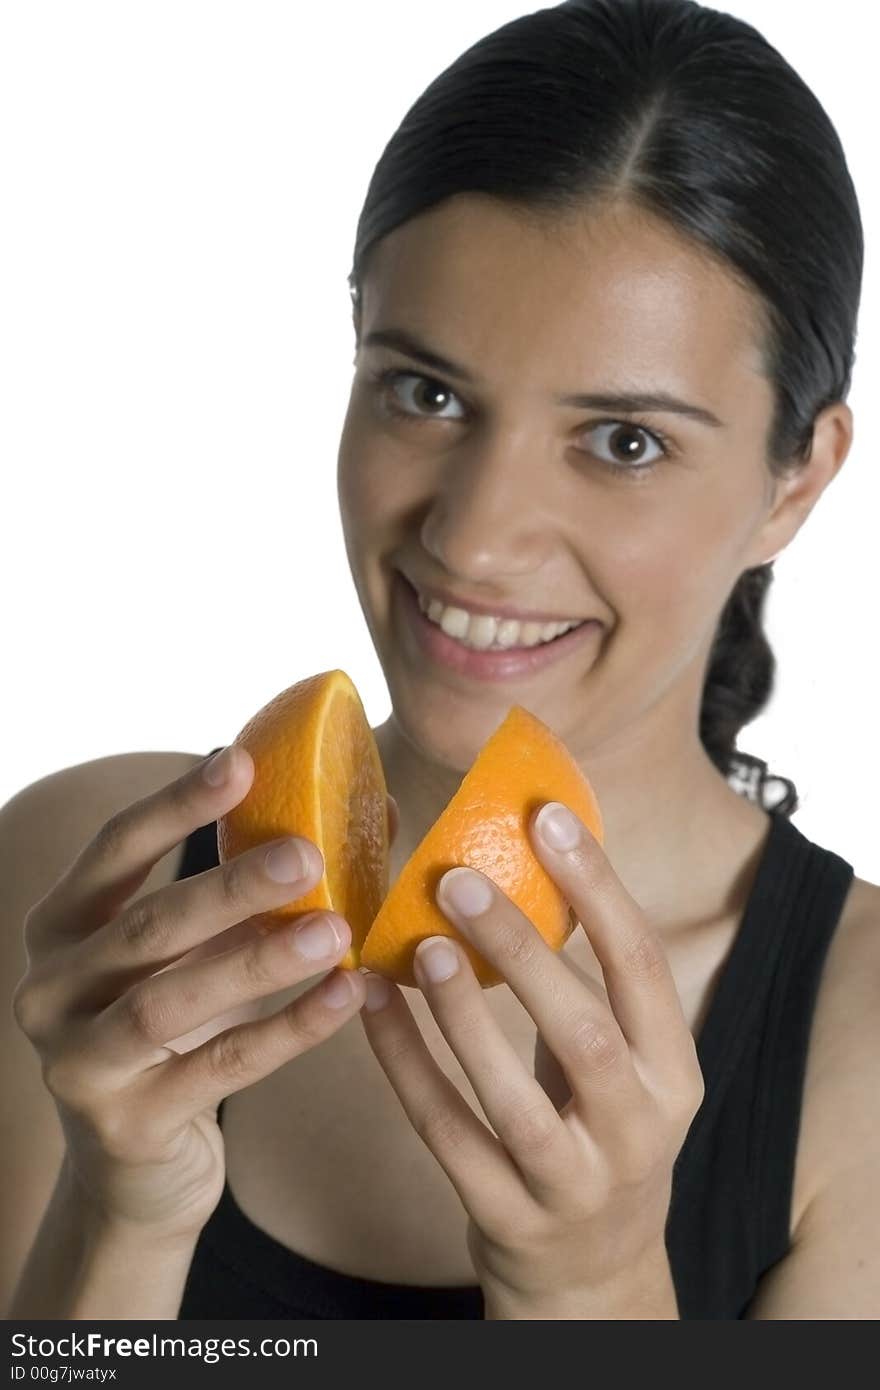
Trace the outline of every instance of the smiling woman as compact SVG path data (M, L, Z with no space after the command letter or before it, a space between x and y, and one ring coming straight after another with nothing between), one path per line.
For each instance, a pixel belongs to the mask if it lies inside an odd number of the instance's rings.
M845 1072L862 1075L877 1041L868 1006L850 1033L838 1017L878 910L876 889L790 827L796 788L734 745L773 691L774 658L761 626L772 566L846 459L853 426L848 406L863 252L857 200L834 126L799 76L752 27L686 0L584 0L522 16L474 45L427 88L387 144L366 192L350 274L357 364L339 452L338 487L347 551L360 602L390 688L393 712L376 736L402 821L392 863L398 871L514 698L542 715L587 769L604 811L608 864L582 857L566 891L576 905L587 881L653 961L662 942L697 1050L707 1096L685 1142L666 1143L662 1114L647 1122L630 1072L578 1107L579 1074L551 1043L553 1010L513 959L505 967L513 995L480 1002L462 971L403 1003L398 990L381 1009L371 981L364 1021L369 1041L412 1124L462 1200L422 1169L408 1203L399 1194L413 1149L384 1109L384 1137L369 1126L370 1170L385 1174L369 1216L346 1209L358 1232L345 1239L273 1210L240 1168L238 1190L255 1221L298 1252L263 1289L285 1311L329 1306L341 1316L529 1316L794 1317L874 1314L870 1292L828 1284L820 1270L851 1261L877 1202L840 1205L846 1170L870 1171L877 1140L857 1154L829 1138L850 1129L819 1049L852 1038ZM534 1065L569 1121L614 1149L613 1089L621 1134L647 1133L640 1160L657 1148L676 1157L674 1181L664 1160L642 1188L612 1185L592 1211L598 1180L527 1080ZM437 1071L445 1039L463 1066L452 1073L507 1140L504 1106L485 1078L502 1023L518 1044L503 1094L537 1128L538 1154L511 1141L500 1155ZM622 1021L627 991L597 938L602 908L585 894L578 913L587 935L565 950L570 963ZM193 1274L183 1310L207 1313L218 1273L210 1252L242 1238L241 1212L230 1202ZM656 1066L666 1030L681 1091L692 1086L687 1048L655 998L642 1074ZM633 1234L634 1191L669 1218L665 1235L675 1296L655 1239ZM476 939L525 930L502 902ZM532 959L557 1007L567 991L552 962ZM813 1019L815 989L832 935L836 946ZM645 1246L625 1279L616 1256ZM561 1012L587 1018L584 994ZM250 1272L267 1252L259 1235ZM801 1087L812 1024L811 1070ZM561 636L558 623L590 621ZM233 1139L245 1121L230 1109Z
M797 1165L793 1153L811 1000L805 982L835 930L846 940L848 865L813 846L829 879L810 896L814 927L794 944L810 875L765 827L797 809L796 787L735 746L738 734L768 703L776 664L761 623L775 556L787 546L843 463L851 442L850 386L863 257L859 206L836 131L812 92L757 31L733 17L686 2L586 0L520 17L472 46L425 90L387 144L367 188L350 271L357 367L339 454L339 492L348 553L360 600L391 689L393 715L377 734L404 825L423 826L511 698L527 699L566 740L594 781L609 824L607 846L616 871L662 933L684 993L689 987L709 1098L682 1158L667 1239L683 1317L822 1316L823 1292L778 1263L773 1296L760 1276L788 1252L815 1190L810 1151L814 1110L807 1090ZM521 656L466 649L503 638L502 615L513 608L594 622ZM764 930L767 977L773 948L802 971L800 1000L751 976L744 955ZM790 1052L764 1053L733 1030L748 997L757 1034L789 1028ZM766 1096L777 1096L775 1118L744 1151L737 1136ZM721 1074L721 1053L742 1068L735 1088ZM802 1301L783 1302L783 1287L801 1287ZM403 1022L387 1025L400 1053ZM769 899L781 879L788 897Z
M575 931L557 954L489 878L450 864L437 904L510 986L481 991L463 952L420 944L414 990L351 972L348 997L333 1015L295 945L234 937L281 890L253 863L218 866L216 821L247 794L253 770L240 747L230 750L210 785L192 772L110 820L28 918L31 966L16 995L16 1013L62 1106L71 1151L23 1278L16 1311L37 1316L141 1315L118 1271L136 1269L157 1315L182 1317L705 1319L880 1317L880 1090L877 1086L880 889L794 827L795 787L735 745L773 691L774 659L761 625L773 565L845 462L853 434L849 394L863 259L860 213L842 147L828 115L789 63L749 24L687 0L573 0L517 18L468 48L415 102L379 158L358 224L350 278L357 357L337 465L340 514L354 585L391 694L392 716L374 732L395 811L392 884L514 702L549 725L588 776L602 811L603 845L560 805L528 824L534 852L566 897ZM122 910L145 859L184 843L174 882ZM193 1014L209 979L230 1010L209 1020ZM94 1234L84 1189L104 1215Z

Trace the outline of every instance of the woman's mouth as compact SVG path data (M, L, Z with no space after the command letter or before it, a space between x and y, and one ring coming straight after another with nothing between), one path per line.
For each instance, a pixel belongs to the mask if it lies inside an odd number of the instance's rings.
M392 580L393 602L419 654L463 676L492 681L527 678L566 656L595 638L602 629L602 623L590 619L549 640L539 641L537 645L479 648L445 631L423 611L417 592L399 571L395 571ZM465 631L463 621L457 624Z

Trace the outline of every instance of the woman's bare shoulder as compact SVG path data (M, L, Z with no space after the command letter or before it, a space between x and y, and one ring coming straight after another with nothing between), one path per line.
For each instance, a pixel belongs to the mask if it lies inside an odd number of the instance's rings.
M24 899L35 901L42 896L107 820L133 802L169 784L203 759L204 754L158 751L113 754L66 767L42 777L24 787L0 808L0 881L13 886L16 906ZM157 864L140 891L147 892L170 880L167 873L183 852L179 848Z
M57 803L61 794L73 789L79 794L87 793L98 805L116 801L131 792L130 801L179 777L205 757L205 753L196 754L177 751L139 751L113 754L66 766L43 776L26 785L0 807L0 814L5 814L8 808L26 806L41 800L50 805Z
M821 975L812 1024L812 1041L817 1059L829 1059L839 1054L843 1039L848 1036L851 1046L858 1048L857 1040L867 1030L871 1036L877 1019L876 990L880 974L880 885L854 876L838 922L831 938ZM875 1053L871 1066L877 1065Z
M880 885L854 877L840 918L829 945L821 976L813 1015L804 1086L799 1148L807 1174L804 1209L826 1188L833 1185L848 1168L859 1163L859 1156L853 1148L865 1123L853 1123L864 1113L864 1095L876 1092L877 1055L879 1042L877 1001L880 982Z

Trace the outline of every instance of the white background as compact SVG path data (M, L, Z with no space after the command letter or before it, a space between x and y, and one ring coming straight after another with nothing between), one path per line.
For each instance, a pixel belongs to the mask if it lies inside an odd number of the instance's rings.
M143 749L204 751L228 741L273 694L312 672L342 666L354 678L373 725L388 717L388 694L349 576L336 500L336 452L350 386L353 348L348 284L356 223L373 166L411 102L464 48L502 23L540 6L484 0L434 7L378 0L327 5L182 0L8 1L0 11L0 326L3 649L0 803L47 772L109 754ZM736 0L723 8L755 24L812 87L840 134L860 200L868 252L854 387L856 442L842 471L777 566L766 623L779 665L770 709L740 735L739 744L797 782L803 803L794 824L849 860L859 875L880 882L880 846L872 798L877 776L875 647L880 485L869 393L879 374L880 298L875 255L880 217L874 113L876 84L873 6L854 0L828 5L797 0Z

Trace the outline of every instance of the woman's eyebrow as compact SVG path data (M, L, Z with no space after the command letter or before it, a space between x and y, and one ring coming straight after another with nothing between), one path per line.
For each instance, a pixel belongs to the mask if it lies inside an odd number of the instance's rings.
M679 414L711 427L724 428L724 424L712 411L684 401L668 392L660 390L644 390L636 392L596 392L560 396L556 398L556 404L578 408L590 408L628 412L651 412ZM410 333L394 328L373 330L364 336L363 347L382 346L400 350L415 360L448 376L473 384L475 379L465 368L431 350Z

